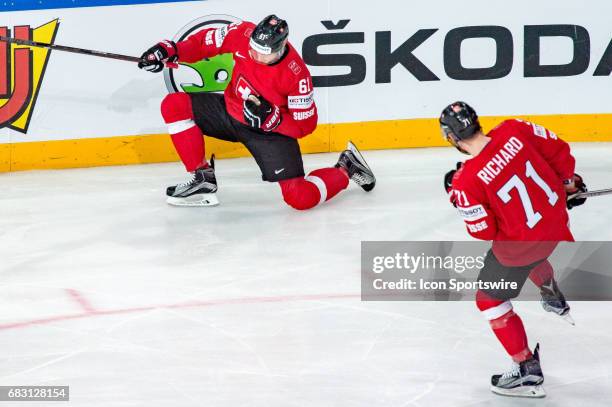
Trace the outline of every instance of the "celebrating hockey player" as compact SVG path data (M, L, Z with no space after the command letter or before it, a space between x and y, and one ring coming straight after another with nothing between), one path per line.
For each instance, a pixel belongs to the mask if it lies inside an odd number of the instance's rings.
M478 239L493 241L492 249L487 253L485 264L478 277L480 281L513 281L518 284L515 290L477 291L476 302L479 309L488 320L493 331L514 362L513 369L507 373L492 376L492 391L498 394L542 398L545 394L541 385L544 380L538 354L539 345L530 350L522 321L514 311L510 300L518 296L528 276L541 290L543 309L559 314L569 320L569 307L554 278L552 268L547 259L559 241L574 241L568 226L568 210L585 202L586 198L567 198L567 194L587 190L581 177L574 173L575 159L571 154L569 145L544 127L521 120L506 120L485 135L474 110L467 103L457 102L445 107L440 118L440 124L444 137L460 151L473 157L445 175L444 185L452 204L458 209L465 222L469 234Z
M217 185L214 168L205 158L204 135L245 145L260 167L263 180L279 183L285 202L296 209L304 210L330 199L346 188L350 178L367 192L375 187L375 177L356 147L350 143L348 149L341 154L335 167L318 169L305 176L298 139L307 136L316 129L318 117L313 95L312 78L300 55L288 41L289 28L286 22L273 14L263 19L258 25L244 21L217 28L205 29L180 42L162 41L145 52L138 67L153 72L160 72L167 63L185 62L192 63L224 53L232 53L235 63L231 80L223 95L212 93L187 94L180 92L167 95L161 105L161 112L177 152L186 168L194 176L188 182L167 188L167 203L180 206L206 206L219 204L216 197Z

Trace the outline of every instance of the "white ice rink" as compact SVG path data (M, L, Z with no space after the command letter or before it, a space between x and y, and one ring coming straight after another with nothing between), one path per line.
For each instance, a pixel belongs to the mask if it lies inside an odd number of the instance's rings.
M531 346L540 341L548 398L538 401L493 396L488 389L489 376L508 369L509 360L472 302L360 302L360 241L365 240L468 240L461 220L446 200L441 177L461 156L452 148L364 152L379 180L376 189L368 195L353 185L339 197L311 211L297 212L283 204L278 186L261 182L257 167L250 158L217 161L220 206L213 208L176 208L165 205L164 186L185 180L179 163L72 170L0 174L0 385L70 385L70 406L307 407L609 406L612 399L612 302L572 302L576 328L542 311L537 302L519 302L515 306L525 323ZM571 211L572 228L577 240L612 240L612 197L598 197ZM612 144L573 144L578 171L593 190L612 186ZM337 154L305 155L306 171L335 163ZM23 402L21 407L65 404Z

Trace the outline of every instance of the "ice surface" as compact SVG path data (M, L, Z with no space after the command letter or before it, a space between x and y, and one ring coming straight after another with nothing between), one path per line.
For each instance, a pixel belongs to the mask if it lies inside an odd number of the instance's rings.
M442 176L462 156L453 149L447 148L364 152L379 180L376 189L368 195L354 185L332 201L308 212L297 212L284 205L277 185L260 182L258 168L250 158L217 161L220 206L212 208L175 208L164 204L165 186L185 179L178 163L74 170L22 172L0 175L3 193L0 210L0 385L70 385L72 406L256 406L342 406L607 406L612 398L612 303L580 302L572 303L576 328L543 311L536 302L519 302L515 306L525 323L532 346L540 341L548 396L545 400L524 400L498 397L488 391L489 376L507 369L510 363L473 303L393 302L360 302L360 241L365 240L468 240L461 221L442 190ZM577 240L612 240L612 197L598 197L571 211L572 228ZM612 144L574 144L579 171L592 189L611 187ZM337 154L305 155L306 171L335 163ZM24 407L49 403L18 403Z

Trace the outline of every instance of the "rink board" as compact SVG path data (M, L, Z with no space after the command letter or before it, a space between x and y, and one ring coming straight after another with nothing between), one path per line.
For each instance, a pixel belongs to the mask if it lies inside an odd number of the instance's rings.
M576 3L545 1L535 3L519 0L504 10L492 10L485 0L474 1L473 12L444 19L439 12L443 5L415 7L398 0L383 1L381 18L371 19L371 4L341 0L313 0L306 10L281 1L270 0L269 10L285 17L291 25L291 42L303 55L314 78L320 125L315 133L300 141L304 153L339 151L350 138L364 149L379 149L442 146L436 118L446 103L462 99L475 106L488 130L504 117L528 118L550 128L568 141L612 141L612 102L608 94L612 61L612 36L606 16L612 14L612 3L601 0L590 2L588 8ZM0 48L0 72L8 72L8 82L0 80L0 171L164 162L177 159L159 112L159 104L170 88L162 76L140 71L130 63L33 48L32 52L29 99L16 104L19 66L16 55L22 46L12 47L5 55ZM46 1L30 2L33 9L17 11L10 5L1 6L0 26L16 36L18 26L29 26L33 40L134 55L138 55L158 39L174 38L194 26L238 17L256 21L269 11L248 1L181 1L161 2L99 0L96 7L79 7L83 2ZM241 146L209 139L206 153L216 153L218 157L240 157L248 154ZM175 81L179 84L206 82L192 70L182 66ZM521 3L532 11L527 16ZM70 4L72 8L51 8Z
M0 144L0 171L15 171L33 169L53 169L165 162L177 161L178 157L175 152L170 137L166 134L154 134L150 135L34 142L26 143ZM349 139L364 149L379 149L448 146L437 130L437 121L433 119L416 119L412 120L333 124L321 124L314 134L299 141L303 153L317 153L344 150ZM612 141L612 115L568 115L566 116L523 116L524 119L534 121L553 129L563 138L568 141ZM213 153L220 158L232 158L250 156L249 152L240 143L231 143L211 138L206 138L206 148L208 156ZM504 117L486 117L481 119L484 127L491 128ZM586 137L580 135L589 133L593 125L597 125L596 129Z

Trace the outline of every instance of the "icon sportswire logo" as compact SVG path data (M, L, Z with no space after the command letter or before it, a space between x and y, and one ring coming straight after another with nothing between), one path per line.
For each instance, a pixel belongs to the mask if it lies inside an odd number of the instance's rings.
M194 63L180 63L180 69L166 69L164 72L164 78L168 92L172 93L182 91L188 93L211 92L220 92L225 90L231 80L234 63L232 54L223 54ZM204 29L222 27L241 20L233 16L227 15L206 15L191 22L179 30L179 32L174 36L173 41L178 42Z
M0 128L6 127L23 133L27 133L50 54L48 49L23 46L0 41ZM59 26L59 20L55 19L36 28L32 28L28 25L19 25L12 28L5 26L0 26L0 36L9 37L46 43L53 43Z

